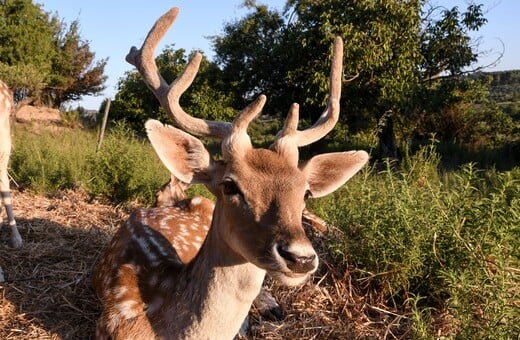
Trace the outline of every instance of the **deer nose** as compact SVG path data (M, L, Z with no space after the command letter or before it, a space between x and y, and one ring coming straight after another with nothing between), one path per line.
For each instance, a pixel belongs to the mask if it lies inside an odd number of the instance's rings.
M278 245L276 249L281 257L285 260L287 267L292 271L296 273L306 273L315 269L316 265L315 261L317 256L313 249L311 248L312 251L307 250L306 252L296 249L291 249L291 247L287 245Z

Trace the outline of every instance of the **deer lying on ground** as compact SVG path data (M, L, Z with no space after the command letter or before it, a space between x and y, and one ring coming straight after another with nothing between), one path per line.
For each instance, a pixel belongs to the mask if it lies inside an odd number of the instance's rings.
M216 198L210 226L179 208L155 208L135 210L114 236L98 265L93 276L95 290L102 303L102 312L97 324L97 339L133 339L137 338L202 339L232 339L237 333L261 287L267 273L281 284L297 285L306 281L317 269L318 258L302 227L302 215L307 197L322 197L336 190L365 165L369 155L363 151L320 154L299 165L298 147L310 144L322 138L332 129L338 120L342 75L342 40L335 38L330 79L330 97L325 111L313 126L303 131L297 130L299 108L295 103L289 111L286 123L269 149L254 148L247 133L248 124L261 113L266 98L262 95L240 113L232 123L199 119L191 116L180 107L179 98L192 82L199 68L201 54L195 54L184 70L172 84L167 84L158 71L153 55L157 45L177 16L178 8L172 8L155 23L140 49L132 48L126 59L137 68L145 82L180 129L150 119L145 126L150 140L159 157L175 178L189 184L203 183ZM222 161L216 161L195 136L221 139ZM191 247L200 248L193 259L185 264L177 250ZM200 240L189 231L188 227L208 229L205 241ZM176 235L165 233L171 223L178 224L180 229Z
M14 107L12 93L8 87L4 82L0 81L0 193L1 199L7 213L8 223L11 230L11 245L15 248L20 248L23 244L22 239L17 228L12 206L8 173L8 166L11 149L11 142L10 119L11 113Z

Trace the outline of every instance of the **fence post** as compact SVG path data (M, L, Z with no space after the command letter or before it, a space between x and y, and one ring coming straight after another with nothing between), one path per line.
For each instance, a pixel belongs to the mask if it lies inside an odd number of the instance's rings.
M97 148L96 149L96 155L99 151L104 137L104 132L105 132L108 115L111 103L111 99L107 97L107 101L106 104L102 121L102 124L99 132Z

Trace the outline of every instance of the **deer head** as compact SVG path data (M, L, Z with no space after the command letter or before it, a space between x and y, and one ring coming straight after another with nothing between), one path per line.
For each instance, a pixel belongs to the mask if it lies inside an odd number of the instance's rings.
M179 98L192 82L198 70L202 55L196 52L180 76L171 84L167 84L158 71L153 55L159 41L176 18L179 9L173 8L158 20L147 37L141 49L132 48L126 60L136 66L148 86L173 120L183 131L154 120L147 121L146 128L150 140L161 160L175 177L186 183L203 183L217 198L217 206L214 219L221 229L223 235L231 236L226 242L230 249L245 260L267 270L274 276L289 284L300 282L316 269L318 259L301 228L301 217L306 196L321 197L334 191L359 170L367 162L368 156L364 151L321 154L302 164L298 164L298 147L312 143L322 138L333 128L338 119L342 72L342 42L341 38L335 38L330 80L330 91L328 105L318 121L308 130L298 131L298 105L294 104L290 109L286 123L269 150L254 148L247 133L248 124L259 115L266 100L263 95L243 110L232 123L199 119L185 112L180 105ZM223 162L216 162L195 135L221 139Z

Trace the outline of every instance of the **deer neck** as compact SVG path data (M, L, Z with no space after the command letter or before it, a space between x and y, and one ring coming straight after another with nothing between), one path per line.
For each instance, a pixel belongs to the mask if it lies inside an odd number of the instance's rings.
M202 339L208 338L231 339L237 334L243 321L248 314L253 301L259 293L266 271L250 263L229 248L217 224L223 222L216 212L213 217L212 225L205 241L196 257L186 268L176 280L179 284L172 299L166 299L171 305L168 309L184 314L181 318L185 323L181 338ZM179 327L178 321L174 327Z

